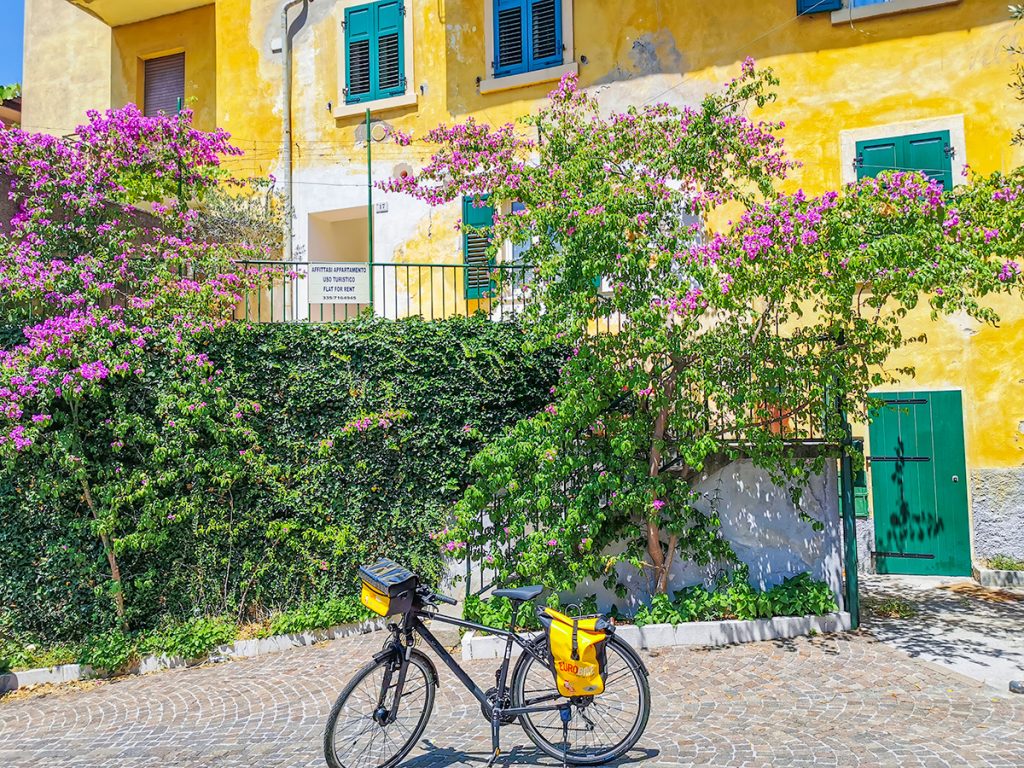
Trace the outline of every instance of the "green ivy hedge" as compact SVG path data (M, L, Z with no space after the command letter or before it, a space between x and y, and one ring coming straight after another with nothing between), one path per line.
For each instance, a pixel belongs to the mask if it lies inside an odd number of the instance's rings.
M232 396L260 403L258 416L247 421L256 433L260 454L202 468L186 487L168 487L163 500L151 493L128 515L118 548L130 632L157 630L168 622L220 615L251 621L353 594L355 566L379 556L391 556L433 580L441 576L442 558L428 534L446 526L452 505L465 488L468 462L488 438L546 403L561 359L559 350L524 353L522 328L477 317L429 323L414 319L397 322L368 317L342 324L233 324L211 334L206 351L222 372L220 380ZM114 629L105 559L88 530L90 523L80 498L70 495L55 499L0 468L0 548L5 566L0 572L0 634L15 632L48 642L74 640ZM131 408L139 421L155 420L143 380L136 391L118 393L118 408ZM374 426L366 431L345 428L361 419ZM120 462L133 460L127 451L117 455ZM98 419L108 404L96 403Z

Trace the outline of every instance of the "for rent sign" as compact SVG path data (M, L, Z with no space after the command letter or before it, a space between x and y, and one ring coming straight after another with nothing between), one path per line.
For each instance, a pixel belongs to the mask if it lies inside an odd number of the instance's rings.
M370 304L369 272L370 266L365 263L311 263L309 267L308 290L310 304Z

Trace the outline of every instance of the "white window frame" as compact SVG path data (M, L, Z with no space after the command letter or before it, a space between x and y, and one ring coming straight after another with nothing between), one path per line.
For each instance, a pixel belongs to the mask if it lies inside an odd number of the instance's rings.
M963 114L947 116L840 131L840 142L841 179L844 186L857 181L857 172L854 166L857 142L884 139L922 133L948 131L953 152L952 163L952 175L954 187L967 183L966 166L968 162L966 147Z
M839 24L876 17L960 3L962 0L890 0L886 2L860 7L853 7L849 4L849 0L844 0L844 8L832 12L831 17L832 24Z
M404 0L406 6L403 23L406 93L397 96L352 104L346 104L344 91L346 80L347 51L345 30L342 25L347 8L364 5L374 0L339 0L335 6L335 28L337 32L337 97L332 110L333 118L340 118L365 114L368 107L375 113L391 109L416 105L418 98L414 67L414 52L415 48L413 34L414 0Z
M566 74L578 74L578 65L575 59L573 27L573 0L561 0L562 41L564 48L563 65L496 78L493 73L495 56L494 25L494 0L483 0L484 8L485 52L485 65L488 76L479 83L479 93L485 94L559 80Z

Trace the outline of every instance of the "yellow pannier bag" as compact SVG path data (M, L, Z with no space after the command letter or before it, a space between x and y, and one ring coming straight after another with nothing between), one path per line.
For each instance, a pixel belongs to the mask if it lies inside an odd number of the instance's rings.
M594 696L601 694L605 688L606 650L608 639L614 632L614 625L600 616L570 617L548 607L538 611L538 616L545 630L556 684L560 694L567 697Z

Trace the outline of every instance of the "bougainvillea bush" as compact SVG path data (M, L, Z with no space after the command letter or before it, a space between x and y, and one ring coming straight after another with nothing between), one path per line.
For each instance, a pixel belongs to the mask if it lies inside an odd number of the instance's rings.
M169 623L204 616L251 620L353 594L355 565L388 554L440 579L444 561L427 534L438 528L465 487L466 465L484 439L540 408L558 370L554 349L524 354L521 328L476 317L435 324L364 319L341 326L251 325L231 320L239 296L259 285L264 275L239 266L275 243L254 207L238 218L226 200L218 157L235 152L225 134L194 131L187 113L175 118L145 118L133 107L95 116L69 140L10 131L0 135L0 176L13 217L0 238L0 552L0 634L50 641L94 637L87 647L129 649L125 631L175 632Z
M524 258L537 267L530 321L537 344L566 343L571 347L547 407L486 446L474 461L475 481L458 507L458 522L443 535L448 547L484 560L498 571L569 590L587 576L615 583L618 562L646 572L652 593L665 593L675 556L703 563L730 559L731 551L718 534L716 512L698 512L694 487L699 478L744 455L796 493L824 459L798 460L796 443L806 437L837 444L843 437L838 397L849 412L866 417L869 389L894 380L885 363L892 351L909 343L900 320L922 302L934 313L964 312L986 322L996 318L980 301L987 293L1012 290L1019 280L1022 244L1022 172L975 179L965 188L945 192L933 181L917 173L889 173L825 195L774 192L792 167L777 134L783 124L751 120L749 112L771 101L775 78L747 61L739 77L692 108L648 105L606 115L569 75L524 126L491 127L474 121L435 129L425 138L437 151L419 174L386 185L438 205L466 195L499 203L491 234L494 253L504 240L529 246ZM731 212L735 219L716 233L706 223Z
M226 458L250 447L253 435L246 425L257 405L232 398L216 381L217 371L201 348L204 337L229 320L240 297L259 283L261 275L237 267L237 260L258 255L237 243L231 249L193 237L198 213L186 205L219 183L219 157L237 153L224 132L204 133L193 129L189 112L173 117L145 118L135 107L95 114L68 139L8 130L0 136L0 181L13 213L0 238L0 302L6 323L23 326L21 343L0 353L0 457L14 493L44 516L50 506L74 499L81 509L80 542L60 544L71 553L97 540L108 565L103 578L83 587L110 600L118 624L130 622L119 559L124 551L147 549L166 534L162 526L180 514L181 494L197 483L228 486L236 469Z

